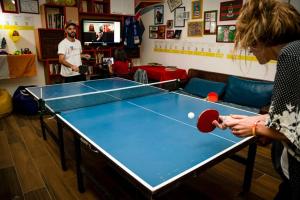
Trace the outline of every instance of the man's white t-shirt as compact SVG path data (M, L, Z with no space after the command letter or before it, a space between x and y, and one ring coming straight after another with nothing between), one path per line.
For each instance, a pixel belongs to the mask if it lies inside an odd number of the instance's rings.
M62 54L65 56L65 60L68 62L73 65L78 66L82 65L81 57L82 47L80 41L76 39L75 40L74 42L69 41L66 37L65 39L60 42L58 46L58 54ZM66 77L78 75L80 74L77 72L72 71L72 69L63 65L61 65L61 70L60 74L65 77Z

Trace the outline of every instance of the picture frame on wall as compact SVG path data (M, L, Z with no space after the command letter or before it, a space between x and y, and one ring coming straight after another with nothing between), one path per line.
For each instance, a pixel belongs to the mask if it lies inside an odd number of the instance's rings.
M159 6L155 6L154 9L154 23L155 25L159 24L163 24L164 22L164 6L162 5L157 5Z
M220 5L220 21L236 20L238 17L241 9L243 5L243 0L232 0L230 1L221 2Z
M20 13L26 13L35 14L39 14L39 0L20 0Z
M170 10L170 12L172 12L178 7L182 5L182 0L167 0L168 5Z
M218 25L217 28L217 33L216 42L229 43L234 43L235 36L236 30L236 26L234 25Z
M157 39L158 37L158 26L149 26L149 39Z
M165 39L166 31L166 25L159 25L158 28L158 39Z
M174 39L175 38L175 34L174 30L167 30L166 34L166 38L169 39Z
M179 7L175 9L174 14L174 27L185 27L185 7Z
M172 29L173 27L173 25L174 21L172 20L167 20L167 24L166 22L167 29Z
M200 19L202 18L203 2L202 0L195 0L197 1L192 1L191 4L191 14L192 12L191 17L193 19Z
M176 39L180 39L182 31L183 30L175 30L175 33L174 38Z
M189 23L188 21L188 26L187 33L188 37L202 37L203 33L202 34L203 30L203 22L201 21L190 21Z
M3 13L19 13L18 2L17 0L1 0L1 8Z
M217 24L217 10L213 10L211 11L205 11L204 14L204 34L207 35L214 35L216 34Z

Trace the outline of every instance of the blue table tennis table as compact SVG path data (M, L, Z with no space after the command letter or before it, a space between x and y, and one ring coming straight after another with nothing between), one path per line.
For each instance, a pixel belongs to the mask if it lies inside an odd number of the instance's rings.
M80 192L84 192L83 175L81 167L81 141L83 140L88 143L100 153L105 156L116 170L123 175L147 197L152 198L171 188L179 182L229 157L242 162L246 165L243 188L245 192L250 190L252 175L256 151L255 137L239 138L231 134L229 130L215 129L211 134L202 134L196 128L197 118L189 119L186 115L192 111L197 115L208 108L218 110L221 115L237 114L246 115L254 115L254 113L188 96L158 88L151 85L146 85L118 78L81 82L52 86L27 88L36 98L43 101L48 109L57 115L58 121L74 131L74 137L77 179L78 188ZM232 154L249 145L248 155L245 160Z

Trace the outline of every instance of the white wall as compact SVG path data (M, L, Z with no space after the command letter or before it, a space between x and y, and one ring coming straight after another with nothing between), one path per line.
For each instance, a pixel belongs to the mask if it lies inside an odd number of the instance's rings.
M187 20L184 28L172 28L175 29L182 29L181 40L169 39L162 40L154 39L149 39L149 25L154 25L154 11L152 10L143 15L142 19L146 29L143 35L143 42L141 46L141 57L140 61L142 65L151 62L157 62L167 66L175 66L186 69L193 68L204 70L236 75L245 77L249 77L268 80L273 80L274 78L276 68L275 67L275 62L264 65L260 65L257 61L234 60L226 58L226 54L230 54L233 48L233 44L220 43L216 43L216 35L204 35L203 37L195 38L187 37ZM159 52L154 51L154 45L161 45L163 46L178 45L180 49L182 47L186 47L202 49L202 47L207 53L210 49L213 53L219 51L225 54L223 58L190 55ZM235 21L219 21L219 9L221 0L203 0L203 11L214 10L218 10L218 25L235 24ZM167 20L174 20L174 12L170 13L167 3L164 3L164 25ZM191 0L183 0L183 5L186 11L191 11ZM193 22L197 20L189 20Z
M8 90L12 95L18 86L23 85L41 85L45 84L44 69L43 64L36 59L37 71L37 76L11 79L0 79L0 88L4 88ZM3 37L5 37L7 44L7 51L12 54L16 50L24 49L25 48L29 48L36 55L36 46L34 36L34 30L18 30L22 38L16 43L11 40L8 35L9 30L0 29L0 38L1 42ZM16 14L2 13L2 10L0 10L0 24L4 24L6 20L11 20L17 18L20 20L24 20L22 18L28 17L33 21L31 21L35 28L41 28L41 19L39 14L24 14L26 13ZM40 4L45 2L43 0L40 3Z

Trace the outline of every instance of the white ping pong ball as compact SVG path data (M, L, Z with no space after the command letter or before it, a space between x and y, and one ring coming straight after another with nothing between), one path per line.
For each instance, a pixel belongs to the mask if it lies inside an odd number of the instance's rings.
M188 114L188 118L193 119L195 116L196 115L192 112L189 112Z

